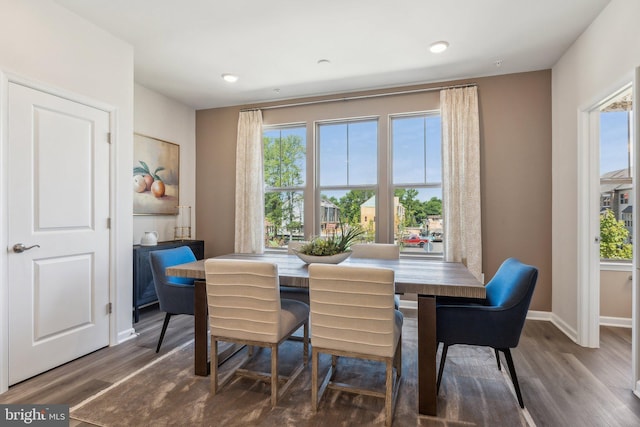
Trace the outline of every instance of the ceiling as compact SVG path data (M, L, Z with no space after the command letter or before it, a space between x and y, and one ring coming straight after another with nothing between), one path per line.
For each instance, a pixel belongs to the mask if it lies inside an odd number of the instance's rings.
M546 69L550 68L610 1L606 0L406 0L381 1L361 0L230 0L55 0L60 4L134 46L135 82L198 109L209 108L345 92ZM442 54L429 53L429 44L445 39L451 46ZM223 73L237 74L240 79L231 85L220 78ZM317 63L326 58L330 63Z

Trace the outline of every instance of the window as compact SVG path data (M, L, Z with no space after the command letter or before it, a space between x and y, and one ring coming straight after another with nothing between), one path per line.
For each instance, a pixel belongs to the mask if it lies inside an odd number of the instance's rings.
M306 126L293 126L292 127L268 128L263 131L263 152L265 191L265 240L267 247L285 247L290 240L302 240L304 235L304 200L306 169Z
M423 113L409 115L395 116L391 118L391 136L393 151L394 224L395 241L402 246L402 252L431 253L442 254L443 231L442 226L442 165L440 115L435 113Z
M620 204L628 204L628 193L620 193Z
M366 231L365 240L401 244L403 253L442 256L442 199L440 116L437 112L385 116L389 121L389 131L380 132L382 120L377 117L315 122L314 141L306 141L307 130L312 121L296 126L267 126L263 131L265 195L265 243L268 248L284 248L290 240L301 240L317 235L329 235L340 232L340 228L359 225ZM307 178L313 175L307 171L310 167L314 170L314 179ZM385 207L377 202L385 199Z
M366 240L371 241L375 240L375 198L378 176L377 172L378 156L378 121L374 119L365 120L343 121L318 124L317 129L319 183L321 218L320 231L322 235L335 233L342 224L362 226L367 232ZM327 215L331 212L332 216Z
M631 195L633 191L632 174L633 157L631 139L631 92L622 94L603 107L599 115L600 121L600 193L601 197L600 212L600 257L604 260L614 259L619 260L623 259L630 260L632 257L633 207Z

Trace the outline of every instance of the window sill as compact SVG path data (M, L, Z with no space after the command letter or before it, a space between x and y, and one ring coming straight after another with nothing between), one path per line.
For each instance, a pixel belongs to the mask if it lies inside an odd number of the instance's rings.
M618 261L600 261L600 271L617 271L632 272L633 266L631 261L626 262Z

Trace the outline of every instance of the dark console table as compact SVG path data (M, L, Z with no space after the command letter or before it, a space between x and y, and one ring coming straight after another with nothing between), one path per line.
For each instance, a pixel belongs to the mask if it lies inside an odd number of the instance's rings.
M138 322L139 318L139 311L140 307L158 302L149 262L149 252L157 250L168 249L183 246L189 246L194 253L196 259L200 260L204 258L204 241L200 240L180 240L172 241L158 242L158 245L150 246L133 245L133 302L134 322Z

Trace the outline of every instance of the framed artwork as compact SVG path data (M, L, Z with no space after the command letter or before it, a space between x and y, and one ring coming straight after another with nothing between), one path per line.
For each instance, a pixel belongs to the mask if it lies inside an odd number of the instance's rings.
M179 167L180 161L179 157L180 145L139 134L134 134L133 194L133 215L177 215L177 207L179 203Z

